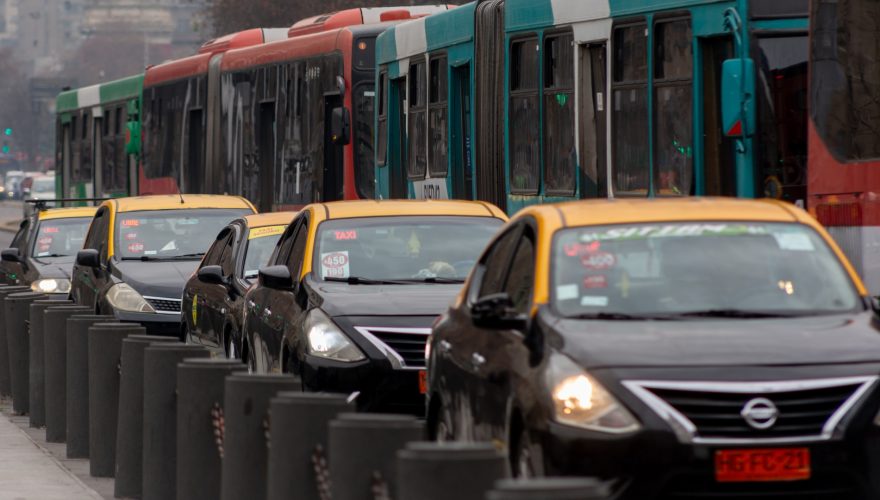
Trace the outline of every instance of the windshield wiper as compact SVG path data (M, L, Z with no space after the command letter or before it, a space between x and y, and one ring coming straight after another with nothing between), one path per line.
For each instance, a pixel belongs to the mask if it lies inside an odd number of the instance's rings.
M36 257L37 259L54 258L64 257L68 257L69 255L64 254L60 254L52 253L54 254L41 255Z
M428 277L424 278L414 278L402 280L401 281L420 283L445 284L461 284L465 282L465 278L438 277Z
M666 320L670 317L658 315L638 315L616 312L598 312L596 313L586 313L577 315L572 318L577 319L613 320Z
M671 317L722 318L741 318L745 319L764 318L781 318L792 317L796 315L779 312L746 310L736 309L713 309L697 311L690 311L672 314Z
M323 277L324 281L333 282L345 283L353 285L370 285L393 284L411 284L411 281L395 280L379 280L364 278L356 276L352 276L348 277Z
M138 257L124 257L120 260L127 261L139 261L146 262L176 260L191 260L203 258L204 253L194 253L192 254L188 254L168 256L151 256L145 255Z

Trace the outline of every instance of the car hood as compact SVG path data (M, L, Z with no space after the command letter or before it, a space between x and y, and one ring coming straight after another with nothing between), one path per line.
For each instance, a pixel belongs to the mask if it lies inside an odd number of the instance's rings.
M130 285L139 293L144 296L178 299L182 296L182 292L187 281L198 266L199 261L195 260L185 261L156 261L152 262L130 261L115 262L113 275L118 279Z
M553 327L561 337L561 351L588 368L623 367L656 367L831 364L880 361L880 332L872 314L865 313L856 315L778 319L664 321L606 321L560 320Z
M311 282L310 287L316 296L318 305L331 316L411 316L438 315L445 311L460 289L462 285L436 284L375 285L352 285L337 283Z
M64 257L42 258L35 258L31 259L34 268L37 272L39 278L65 278L69 280L75 260L75 256L66 256Z

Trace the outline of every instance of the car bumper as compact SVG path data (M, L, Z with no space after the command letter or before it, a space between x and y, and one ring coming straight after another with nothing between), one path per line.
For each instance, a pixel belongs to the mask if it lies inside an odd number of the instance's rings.
M168 314L170 313L139 313L114 311L114 316L120 321L125 322L138 323L145 327L148 335L181 337L181 317L180 313Z
M880 468L880 432L873 426L844 440L740 445L709 445L680 443L671 431L647 428L627 436L611 436L552 423L545 430L533 431L532 439L541 444L546 475L577 475L598 476L612 483L615 500L655 498L664 499L765 498L825 500L839 499L856 500L880 498L880 481L872 472ZM809 479L792 481L720 482L715 479L715 454L717 450L807 447L810 451L811 470Z
M425 400L419 385L419 370L411 370L393 369L387 360L368 360L350 364L329 361L311 356L306 356L301 366L303 385L307 390L314 391L344 393L359 393L355 401L359 411L401 413L423 416L425 412Z

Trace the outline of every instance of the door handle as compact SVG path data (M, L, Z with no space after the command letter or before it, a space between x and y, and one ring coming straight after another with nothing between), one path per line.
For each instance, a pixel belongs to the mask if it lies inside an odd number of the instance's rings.
M477 368L485 364L486 360L484 356L483 356L478 353L473 353L471 357L471 361L473 366Z

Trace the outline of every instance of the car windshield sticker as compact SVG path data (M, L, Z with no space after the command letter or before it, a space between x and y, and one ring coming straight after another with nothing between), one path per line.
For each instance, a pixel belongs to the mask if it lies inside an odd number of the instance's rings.
M144 244L139 242L135 242L137 243L132 243L127 246L128 251L133 254L142 253L144 252Z
M815 249L812 242L807 234L803 233L775 233L773 234L781 250L796 251L814 251Z
M153 250L147 250L143 252L145 253L143 254L148 255L156 255L157 253L157 251Z
M570 284L566 285L561 285L557 287L556 292L558 300L569 300L577 298L579 294L578 288L576 284Z
M60 227L44 226L40 229L42 233L59 233L60 231Z
M581 306L590 307L605 307L608 305L609 301L608 297L604 296L582 296L581 299Z
M345 230L341 231L334 231L336 240L356 240L358 237L356 230Z
M585 232L580 235L580 241L586 243L613 240L634 240L658 237L684 237L707 236L730 236L767 234L767 228L763 226L740 224L690 224L686 225L676 224L669 224L665 225L651 225L634 227L612 228L602 232Z
M584 278L583 283L585 289L600 289L608 287L608 281L606 275L589 275Z
M138 236L138 233L134 232L129 232L125 234L124 238L127 240L136 240Z
M124 219L120 224L124 227L136 227L140 225L140 221L137 219Z
M277 235L282 234L287 226L285 225L276 225L274 226L270 226L255 228L251 229L248 235L248 240L264 237Z
M44 252L40 252L36 255L39 257L47 256L50 255L50 252L46 251L42 251Z
M591 270L606 270L611 268L616 264L616 259L613 254L605 252L594 252L586 254L581 257L581 262L584 268Z
M322 278L326 278L330 277L335 278L347 278L350 276L349 257L349 251L337 251L339 252L321 253Z

